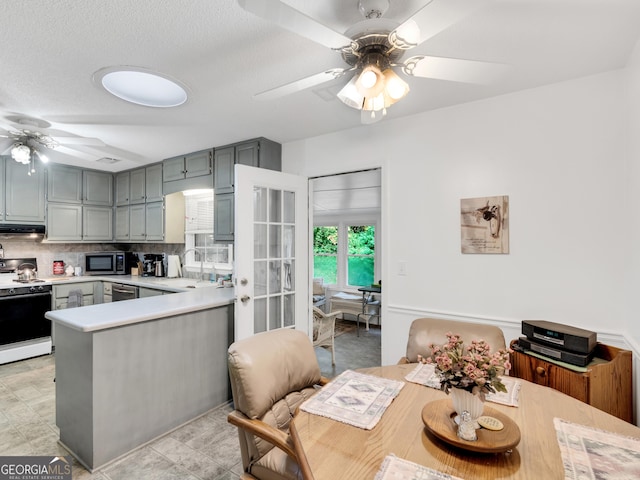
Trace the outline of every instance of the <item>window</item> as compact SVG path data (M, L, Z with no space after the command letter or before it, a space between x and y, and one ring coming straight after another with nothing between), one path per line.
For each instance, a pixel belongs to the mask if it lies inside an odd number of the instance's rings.
M314 278L323 278L325 284L336 285L340 288L367 286L375 283L376 273L376 253L375 249L376 237L376 228L374 224L354 225L349 222L338 222L338 225L318 226L314 227Z
M338 243L338 226L321 226L314 228L314 278L323 278L325 284L337 284L337 265Z
M347 285L352 286L369 286L374 283L375 273L375 226L369 225L363 226L348 226L347 230L348 240L347 269Z
M185 192L185 251L189 252L184 260L187 271L199 271L201 259L200 255L191 249L195 248L204 254L204 263L203 267L210 271L214 269L221 269L226 270L232 268L233 252L233 244L227 244L213 243L213 217L214 211L213 207L214 197L213 190Z

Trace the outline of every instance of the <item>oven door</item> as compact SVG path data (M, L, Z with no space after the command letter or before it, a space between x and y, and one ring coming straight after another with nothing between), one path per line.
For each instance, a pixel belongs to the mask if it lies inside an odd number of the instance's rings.
M23 341L47 337L51 337L51 321L45 318L45 313L51 309L51 292L40 293L0 297L0 340L0 345L5 345Z

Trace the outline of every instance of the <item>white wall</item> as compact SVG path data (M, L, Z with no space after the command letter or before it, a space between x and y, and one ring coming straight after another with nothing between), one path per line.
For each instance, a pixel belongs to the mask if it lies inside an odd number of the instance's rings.
M501 326L508 341L518 336L522 319L545 319L597 331L599 341L624 347L636 346L640 328L636 326L632 292L624 289L629 280L640 276L629 272L633 239L640 239L640 231L633 224L640 210L629 203L632 188L636 201L640 190L640 173L629 179L628 159L631 148L627 135L630 122L628 90L629 71L620 70L391 121L387 119L375 125L285 144L283 148L283 170L307 176L382 166L383 186L382 230L384 245L382 272L384 291L382 363L395 363L404 353L409 323L419 316L433 315L491 323ZM464 255L460 253L459 203L461 198L508 194L510 201L510 253L506 255ZM636 87L635 122L640 125L640 87ZM398 276L398 262L407 262L407 276Z

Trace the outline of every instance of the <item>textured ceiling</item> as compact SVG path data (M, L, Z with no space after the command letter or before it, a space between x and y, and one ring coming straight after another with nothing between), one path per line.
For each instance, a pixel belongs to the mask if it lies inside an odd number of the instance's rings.
M281 143L360 126L360 114L334 98L348 77L271 101L253 99L255 94L331 68L346 66L338 53L244 11L235 0L86 0L30 0L4 2L0 25L0 64L3 68L0 89L0 132L20 127L16 119L28 116L51 124L42 131L55 136L90 138L92 144L57 149L50 156L57 162L115 171L158 161L168 157L263 135ZM423 54L502 63L510 69L490 86L410 77L410 96L391 107L384 122L407 115L624 67L640 33L640 0L468 0L485 6L413 49L411 55ZM92 83L93 72L112 65L130 65L152 69L179 79L189 90L189 102L175 109L157 109L132 105L113 97ZM361 19L356 0L285 0L289 4L342 33ZM392 0L386 17L400 23L428 1ZM112 166L96 163L96 159L107 156L121 160ZM5 151L12 141L0 137L0 150Z

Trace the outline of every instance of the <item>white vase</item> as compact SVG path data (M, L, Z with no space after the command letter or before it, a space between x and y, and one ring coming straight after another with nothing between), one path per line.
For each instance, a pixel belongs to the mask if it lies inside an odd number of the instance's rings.
M466 390L457 388L450 388L450 392L452 399L454 409L458 415L456 421L460 418L462 412L467 411L469 412L471 420L475 423L476 428L480 428L476 420L483 414L484 404L481 397Z

